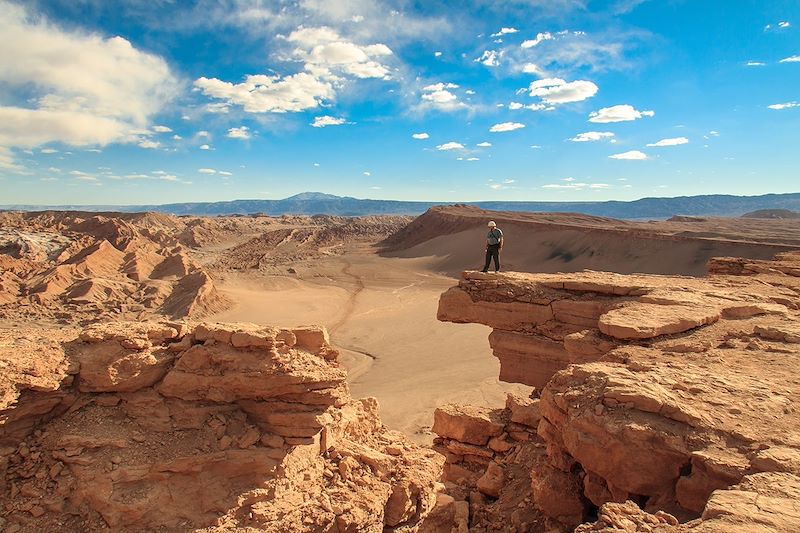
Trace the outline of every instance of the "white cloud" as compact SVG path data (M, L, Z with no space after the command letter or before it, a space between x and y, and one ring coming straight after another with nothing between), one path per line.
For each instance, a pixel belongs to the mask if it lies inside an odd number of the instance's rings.
M482 55L474 60L476 62L482 63L483 65L491 67L495 67L499 65L499 55L497 51L493 50L487 50L482 53Z
M573 142L591 142L600 141L604 139L611 139L616 135L612 132L604 132L590 131L577 134L576 136L570 139Z
M440 51L436 51L435 53L434 51L434 56L437 57L437 58L442 56L442 52Z
M716 137L720 135L721 134L717 131L713 130L712 129L709 133L710 136L714 136Z
M183 139L183 137L177 134L176 134L172 136L172 139L178 141Z
M239 105L248 113L274 113L297 112L316 108L324 103L335 99L337 92L343 89L349 79L379 78L390 79L390 68L381 62L381 58L394 55L392 50L384 44L359 45L339 35L335 30L328 27L308 27L300 26L282 40L294 47L289 56L281 59L302 62L304 70L290 75L269 75L259 74L246 76L242 83L235 84L214 78L201 77L193 84L205 95L222 101L222 105Z
M644 160L648 159L646 154L640 151L636 150L632 150L627 152L616 154L609 156L609 158L620 160Z
M306 72L302 72L285 77L264 75L248 75L242 83L234 84L216 79L200 78L194 82L195 87L201 90L203 94L212 98L222 99L231 104L241 106L244 111L251 113L274 113L297 112L318 107L323 102L334 98L335 94L333 85Z
M800 62L800 55L793 55L780 60L780 63L787 63Z
M230 112L230 104L225 102L215 102L204 105L205 112L206 111L213 114L226 114Z
M367 171L365 171L364 170L363 175L369 177L371 176L371 172Z
M477 161L480 159L477 157L470 157L465 160L467 161Z
M167 133L172 132L172 129L166 126L160 125L156 125L154 126L153 126L152 130L157 133Z
M55 141L77 146L139 141L130 135L130 130L146 128L152 116L159 112L178 93L178 83L164 60L158 56L140 51L122 37L107 38L77 30L65 30L40 17L31 16L22 6L0 1L0 58L0 75L7 94L14 94L18 90L24 90L27 98L15 105L6 100L0 107L0 144L7 146L32 147Z
M316 117L311 125L316 128L321 128L329 126L335 126L344 124L347 122L344 118L328 116L320 116Z
M448 83L438 82L440 83L431 84L423 87L422 91L440 91L446 89L454 89L459 88L459 85L452 83Z
M227 177L229 177L233 175L233 173L228 171L218 171L217 173L220 175Z
M765 66L765 64L764 62L756 61L751 60L746 63L746 66Z
M45 154L51 154L58 153L58 150L51 148L44 148L40 150L40 153Z
M548 78L532 82L529 87L529 95L541 97L544 102L551 104L558 104L581 101L589 98L593 96L597 93L598 89L597 85L590 81L584 80L577 80L572 82L568 82L559 78Z
M787 28L791 26L791 24L787 21L781 21L778 23L778 27L783 28Z
M200 168L199 170L198 168L198 173L205 174L215 174L218 172L214 169L208 168Z
M551 110L555 108L546 104L536 103L524 105L518 102L512 102L507 106L511 110L527 109L532 111Z
M769 109L776 110L780 110L797 107L800 107L800 102L796 102L792 101L794 102L789 102L777 104L774 104L767 106Z
M458 97L448 89L455 89L459 87L457 84L440 82L435 84L428 85L422 88L423 93L421 97L424 105L446 111L450 111L461 108L466 107L463 103L458 101Z
M654 143L647 144L648 147L665 147L681 145L690 143L687 137L678 137L676 138L668 138L662 139Z
M475 146L484 148L487 147L491 147L492 145L492 143L484 141L484 142L479 143Z
M524 128L526 126L520 123L514 122L505 122L503 123L495 124L488 130L493 133L498 132L505 132L512 131L518 129Z
M471 89L468 89L463 92L468 95L475 95L476 93L475 91Z
M206 144L204 144L199 147L200 150L211 150L211 149L210 145Z
M415 139L422 140L427 139L429 138L429 134L424 132L420 133L416 133L412 134L412 138Z
M533 74L540 76L544 76L544 70L537 65L533 63L525 63L522 67L522 73Z
M208 138L210 138L210 132L203 130L197 132L197 137Z
M491 34L491 37L499 37L503 35L518 33L519 30L515 28L511 27L502 27L501 30L493 34Z
M437 150L441 151L445 151L459 149L463 149L464 145L460 143L451 141L437 146Z
M242 126L240 127L235 127L228 129L227 136L229 138L245 140L250 139L251 135L248 126Z
M22 167L15 163L13 155L10 149L5 147L0 146L0 169L12 171L22 170ZM50 171L54 171L60 172L60 170L51 168Z
M542 185L542 188L548 189L565 190L576 190L593 189L598 190L611 188L610 184L602 183L594 183L578 182L573 178L570 177L560 180L566 183L558 183Z
M641 111L637 110L631 105L625 104L604 108L590 113L589 117L589 122L598 123L609 123L631 121L644 117L651 117L655 115L655 111Z
M542 33L538 33L535 39L523 41L521 45L523 49L531 48L537 46L541 43L547 40L551 40L555 37L549 32L544 32Z
M156 149L160 147L161 146L160 142L149 140L151 139L143 139L139 141L138 146L142 148L149 149Z

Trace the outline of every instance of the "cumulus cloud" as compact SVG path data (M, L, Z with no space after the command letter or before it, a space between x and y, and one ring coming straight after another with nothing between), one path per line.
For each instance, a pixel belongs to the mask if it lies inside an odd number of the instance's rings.
M647 144L648 147L665 147L681 145L689 143L688 138L684 137L678 137L676 138L668 138L662 139L654 143Z
M109 38L76 30L65 30L41 18L32 16L21 6L0 0L0 58L0 78L13 95L17 89L25 92L26 98L13 105L7 101L0 107L0 145L29 148L50 142L58 142L78 146L139 141L130 132L135 129L146 129L150 121L178 92L178 83L165 61L158 56L140 51L122 37Z
M194 82L195 87L208 97L224 100L232 105L241 106L246 113L276 113L297 112L315 108L323 102L334 98L335 92L333 85L306 72L302 72L284 77L273 75L247 75L242 83L235 84L214 78L210 79L202 77Z
M793 55L780 60L780 63L787 63L800 62L800 55Z
M218 172L214 169L208 168L200 168L199 170L198 168L198 173L205 174L215 174Z
M199 147L200 150L211 150L211 149L210 145L206 144L204 144Z
M520 129L525 127L525 125L520 123L514 122L505 122L503 123L499 123L492 126L489 131L494 133L497 132L506 132L515 130Z
M529 104L525 105L521 103L517 102L512 102L507 106L511 110L528 109L533 111L548 110L554 109L553 107L546 104L538 103Z
M541 80L537 80L531 83L528 89L530 95L540 97L545 102L549 104L560 104L580 101L585 100L595 95L598 90L598 86L591 81L583 80L577 80L572 82L568 82L559 78L546 78Z
M327 71L354 76L356 78L373 78L390 79L389 67L379 62L378 58L394 55L392 50L384 44L380 43L362 46L343 38L335 31L327 27L313 27L307 28L301 26L287 37L286 41L299 45L292 54L296 57L305 62L307 71L329 75Z
M499 56L498 52L494 50L487 50L482 53L482 55L474 60L474 61L490 67L495 67L499 65Z
M10 149L0 146L0 169L12 171L15 171L23 169L16 163L15 163L13 155ZM56 169L54 170L60 172L60 170Z
M528 40L523 41L520 46L524 49L532 48L547 40L551 40L555 37L549 32L538 33L534 39Z
M539 76L543 76L545 71L537 65L533 63L524 63L521 69L523 73L529 74L533 74Z
M484 142L479 143L475 146L484 148L487 147L491 147L492 145L492 143L484 141Z
M609 156L609 158L620 160L644 160L648 159L646 154L640 151L636 150L633 150L625 152L616 154Z
M774 110L780 110L797 107L800 107L800 103L798 102L792 101L794 102L789 102L769 105L768 108Z
M269 75L263 74L247 75L241 83L233 83L214 78L201 77L194 82L195 87L208 97L221 100L223 104L241 106L247 113L275 113L298 112L315 108L335 98L338 90L342 89L347 80L373 78L390 79L390 68L381 62L383 58L393 55L392 49L382 43L360 45L340 36L336 31L328 27L306 27L300 26L283 39L292 46L291 60L303 62L304 70L290 75Z
M345 119L340 117L326 116L319 116L314 118L314 121L310 124L316 128L320 128L330 126L335 126L342 125L346 123Z
M517 33L519 30L515 28L511 27L502 27L499 31L493 34L491 34L491 37L499 37L504 35Z
M466 107L464 103L458 101L458 97L450 90L460 88L457 84L440 82L428 85L422 88L422 95L423 105L446 111L450 111L461 108Z
M412 134L412 138L415 139L422 140L427 139L429 138L429 134L424 132L420 133L416 133Z
M454 150L459 149L464 149L464 145L460 143L451 141L437 146L437 150L442 151Z
M227 136L229 138L244 140L247 140L251 138L251 134L247 126L242 126L238 127L235 127L228 129Z
M157 133L168 133L172 132L172 129L166 126L160 125L156 125L154 126L153 126L152 130Z
M611 123L637 120L643 117L654 117L655 111L641 111L637 110L631 105L625 104L604 108L590 113L589 118L589 122L598 123Z
M591 142L600 141L606 139L611 139L616 135L612 132L606 132L590 131L577 134L576 136L570 139L570 141L575 142Z
M143 139L138 142L138 146L142 148L149 149L156 149L160 147L162 143L155 141L153 141L149 139Z

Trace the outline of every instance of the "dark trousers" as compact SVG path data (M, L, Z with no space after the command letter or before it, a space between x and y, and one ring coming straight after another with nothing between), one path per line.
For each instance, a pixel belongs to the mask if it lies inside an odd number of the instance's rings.
M484 272L488 270L492 258L494 259L495 271L500 271L500 266L499 255L500 247L499 243L494 245L488 245L486 250L485 263L483 270Z

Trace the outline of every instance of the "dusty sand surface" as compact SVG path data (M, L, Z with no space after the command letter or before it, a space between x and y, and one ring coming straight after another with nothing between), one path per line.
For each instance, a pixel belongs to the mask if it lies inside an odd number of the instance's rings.
M456 281L452 278L430 272L430 260L381 258L367 247L354 247L342 256L295 264L297 276L262 276L232 272L217 276L218 290L236 303L234 307L209 318L220 321L241 321L275 325L320 324L330 329L332 343L342 350L342 360L348 370L348 379L354 397L375 396L380 403L384 424L403 432L417 442L430 442L434 409L443 403L460 402L490 406L502 405L507 391L530 392L530 387L499 382L499 363L492 355L487 339L488 328L480 325L456 326L435 320L439 295Z

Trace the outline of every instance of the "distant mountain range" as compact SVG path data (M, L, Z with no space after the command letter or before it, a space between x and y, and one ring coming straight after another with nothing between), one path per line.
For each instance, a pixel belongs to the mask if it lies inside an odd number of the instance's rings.
M56 210L136 212L149 211L180 215L202 216L264 214L274 216L286 214L358 216L371 215L417 215L442 202L424 202L360 199L307 191L281 200L239 200L216 202L201 202L154 205L103 206L69 205L51 206L17 205L0 206L0 209L32 211ZM645 198L633 201L577 202L522 202L488 201L471 202L466 204L489 210L540 212L572 212L623 219L662 219L677 215L708 216L737 216L757 210L773 209L800 210L800 193L786 193L755 196L709 195L663 198Z

